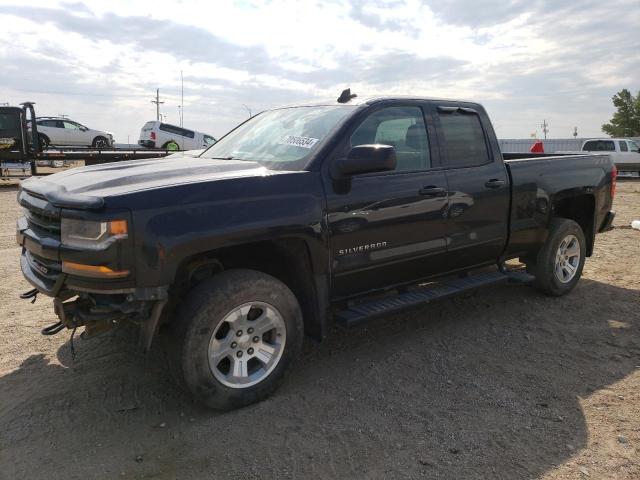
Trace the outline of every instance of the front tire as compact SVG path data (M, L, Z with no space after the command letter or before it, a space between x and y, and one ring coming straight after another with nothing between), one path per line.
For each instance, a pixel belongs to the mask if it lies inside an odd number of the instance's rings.
M109 141L105 137L99 136L94 139L92 143L92 147L98 149L104 149L109 147Z
M297 299L288 287L272 276L252 270L231 270L219 274L197 285L189 294L180 307L176 318L178 335L174 340L174 358L186 386L196 399L214 409L227 410L248 405L262 400L278 387L286 373L301 351L303 336L303 319Z
M577 284L581 276L585 261L586 245L584 233L581 227L573 220L561 218L554 218L551 222L549 236L537 256L535 264L528 264L527 269L536 276L534 285L537 289L550 296L561 296L570 292Z

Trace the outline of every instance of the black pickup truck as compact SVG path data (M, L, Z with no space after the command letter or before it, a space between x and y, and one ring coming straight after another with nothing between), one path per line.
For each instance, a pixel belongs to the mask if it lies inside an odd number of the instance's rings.
M300 351L304 335L322 340L332 319L348 326L474 288L505 281L530 282L546 294L558 296L570 292L579 280L585 259L592 254L596 233L611 229L616 170L607 155L523 156L501 154L492 126L482 105L470 102L417 98L378 98L358 101L342 96L339 102L283 108L264 112L241 124L198 157L142 160L73 169L44 179L24 180L17 198L25 213L17 223L17 240L22 248L21 269L35 289L22 295L30 298L40 292L52 297L60 322L44 329L45 334L84 326L87 338L127 321L139 326L141 348L148 348L159 329L168 332L174 361L192 395L213 408L228 409L258 401L275 389ZM505 261L518 258L527 268L506 268Z

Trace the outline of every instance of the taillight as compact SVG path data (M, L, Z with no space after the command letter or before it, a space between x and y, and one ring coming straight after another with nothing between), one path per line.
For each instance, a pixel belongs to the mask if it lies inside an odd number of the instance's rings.
M612 199L615 197L617 182L617 177L618 171L616 166L614 165L612 169L611 191L611 195Z
M153 140L156 140L156 133L152 131L150 134L150 138Z

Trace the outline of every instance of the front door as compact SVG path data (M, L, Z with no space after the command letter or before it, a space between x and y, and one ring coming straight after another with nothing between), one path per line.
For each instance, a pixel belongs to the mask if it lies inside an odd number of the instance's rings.
M79 125L74 122L63 120L65 136L66 145L84 145L91 144L85 140L86 134L81 130Z
M344 184L327 186L327 203L333 278L332 297L337 298L423 278L443 268L445 246L447 199L447 186L444 172L432 169L433 152L429 138L436 134L432 126L427 124L420 103L376 107L353 129L349 140L342 148L343 157L351 147L366 144L384 144L396 147L397 167L395 171L376 174L356 175Z

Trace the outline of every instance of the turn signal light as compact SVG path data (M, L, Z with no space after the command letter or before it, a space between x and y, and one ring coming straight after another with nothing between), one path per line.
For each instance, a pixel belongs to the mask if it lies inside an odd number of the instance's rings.
M612 199L615 197L617 184L617 177L618 171L616 166L614 165L612 169L611 191L611 195Z
M128 235L128 226L126 220L113 220L109 222L109 230L112 235Z
M62 261L62 271L69 274L74 275L95 278L121 278L129 275L129 270L114 270L106 266L81 264L67 261Z

